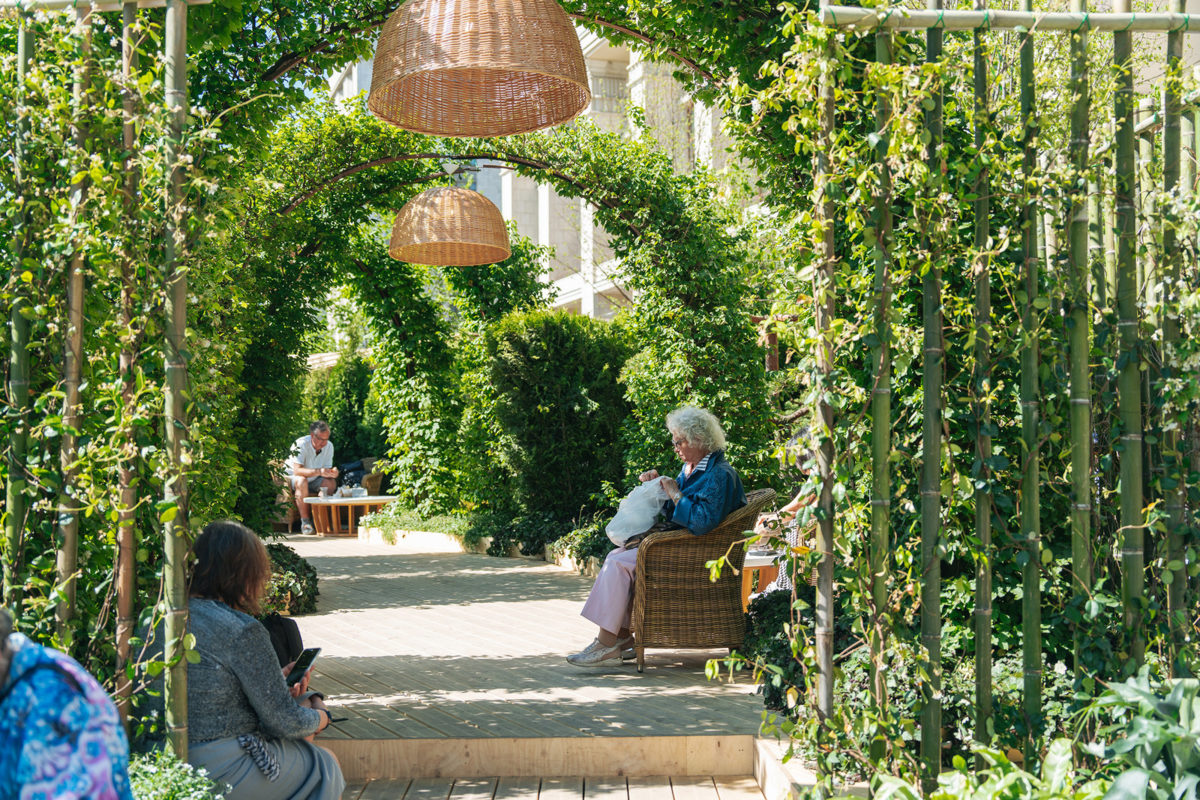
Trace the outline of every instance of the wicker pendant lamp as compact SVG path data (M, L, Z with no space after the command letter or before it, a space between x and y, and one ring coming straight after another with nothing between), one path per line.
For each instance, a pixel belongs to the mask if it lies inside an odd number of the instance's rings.
M395 218L388 253L395 259L415 264L449 266L470 266L498 263L508 258L511 252L506 227L500 212L492 202L478 192L456 187L437 187L426 190L406 203Z
M581 47L572 23L555 0L407 0L385 21L376 50L368 108L378 117L401 128L431 135L491 137L523 133L570 121L587 106L591 98Z

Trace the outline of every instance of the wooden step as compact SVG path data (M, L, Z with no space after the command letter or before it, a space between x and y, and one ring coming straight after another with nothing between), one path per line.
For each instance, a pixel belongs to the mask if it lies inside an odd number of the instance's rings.
M451 778L462 779L558 775L643 777L648 776L742 776L754 773L754 737L747 735L718 735L712 736L491 738L448 739L322 739L317 743L335 753L349 782L388 779Z

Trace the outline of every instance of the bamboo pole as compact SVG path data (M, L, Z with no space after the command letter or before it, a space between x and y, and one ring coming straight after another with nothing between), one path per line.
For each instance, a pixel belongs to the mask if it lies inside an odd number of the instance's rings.
M1143 124L1137 126L1143 130L1134 129L1137 145L1137 189L1136 194L1137 224L1143 257L1138 260L1139 286L1145 297L1147 321L1153 330L1159 330L1159 307L1161 277L1159 269L1155 227L1153 222L1157 217L1157 205L1153 177L1154 151L1154 129ZM1135 120L1144 123L1155 115L1153 101L1146 97L1139 104Z
M1167 13L1129 13L1127 4L1124 11L1107 13L1069 12L1035 12L1023 4L1022 10L944 10L930 6L924 9L894 7L865 8L855 6L833 5L821 6L820 23L845 28L869 29L877 26L905 30L1021 30L1036 32L1066 32L1100 30L1119 32L1144 31L1200 33L1200 18L1192 19L1187 14Z
M1191 124L1192 136L1185 140L1185 145L1190 148L1190 156L1185 162L1185 170L1191 177L1189 185L1193 194L1200 193L1200 144L1200 101L1192 101L1188 120ZM1191 240L1193 254L1200 252L1200 229Z
M166 7L166 0L139 0L135 3L124 0L108 0L104 2L89 3L84 0L0 0L0 10L11 9L27 12L42 10L50 11L70 8L79 11L106 12L121 11L125 5L130 4L143 9ZM187 5L204 5L211 4L214 0L187 0Z
M1195 193L1196 173L1196 157L1195 142L1196 130L1195 121L1196 109L1194 106L1182 109L1180 118L1181 160L1180 189L1182 193L1189 197Z
M1106 292L1109 302L1108 308L1115 308L1118 282L1117 255L1116 182L1110 181L1112 185L1111 191L1106 191L1101 200L1103 220L1104 254L1104 261ZM1115 174L1115 153L1110 153L1105 157L1107 162L1103 165L1108 175ZM1115 141L1116 132L1114 127L1110 141Z
M1089 240L1088 249L1089 253L1091 301L1094 308L1105 308L1108 304L1104 265L1104 225L1101 198L1104 187L1099 176L1094 169L1088 177L1087 195L1087 207Z
M1054 275L1058 273L1058 265L1059 245L1057 233L1058 229L1058 220L1055 215L1062 211L1049 203L1045 203L1039 219L1039 232L1040 256L1043 262L1043 268L1046 275ZM1040 172L1044 175L1050 174L1052 164L1049 157L1045 154L1041 154L1038 160ZM1053 307L1058 306L1058 298L1053 294L1050 299Z
M1025 339L1021 360L1022 437L1025 463L1022 478L1021 529L1024 538L1023 591L1022 606L1024 711L1030 731L1024 746L1026 763L1034 763L1037 753L1032 722L1041 715L1042 660L1040 590L1041 543L1040 526L1040 447L1038 437L1039 414L1038 341L1040 326L1035 304L1040 292L1037 225L1040 218L1035 186L1038 168L1037 141L1040 133L1035 100L1034 45L1032 32L1024 31L1020 49L1020 91L1023 132L1023 174L1026 194L1022 210L1024 257L1025 300L1022 314ZM1023 0L1023 8L1030 9L1032 0Z
M973 37L974 141L981 165L972 190L976 198L973 205L974 243L975 328L974 413L976 428L976 456L975 525L979 551L976 561L975 636L976 708L975 739L984 744L990 743L993 726L992 667L992 494L990 461L992 457L991 418L991 324L990 257L988 253L990 234L990 173L983 160L990 126L988 103L988 76L985 34L975 30ZM977 0L977 7L982 7L983 0Z
M872 700L880 717L887 705L886 675L883 666L883 651L888 633L885 617L888 604L888 582L890 546L891 365L891 331L888 313L891 301L888 250L892 222L891 205L891 174L887 163L888 137L886 132L891 118L890 102L881 97L876 106L876 127L880 139L875 148L875 157L879 180L875 201L874 224L875 229L874 324L878 344L872 355L872 471L870 572L871 576L873 615L871 626ZM890 65L892 57L892 34L881 30L875 36L876 62ZM886 755L886 737L876 734L871 741L871 759L879 763Z
M925 678L922 682L921 746L922 784L927 794L936 787L941 758L941 563L940 559L941 519L941 440L942 423L941 400L943 369L941 276L934 241L929 228L933 223L930 211L926 211L922 235L924 248L929 256L922 282L923 308L923 461L920 485L921 503L921 562L922 568L921 639L925 657ZM929 135L927 155L932 176L940 176L939 155L943 130L943 92L939 85L925 116L925 125ZM941 30L931 29L926 32L926 61L933 65L941 61L943 34ZM940 9L943 0L928 0L929 8ZM931 190L930 199L937 194Z
M67 641L70 621L75 617L76 583L79 542L77 482L78 438L81 421L81 391L82 375L85 277L85 261L79 232L75 231L75 249L68 263L66 282L67 325L64 347L62 430L60 438L60 463L62 486L58 500L58 533L57 576L62 598L56 608L57 627L59 638ZM75 71L73 91L73 137L77 160L75 166L81 176L73 183L70 191L73 227L83 225L88 180L86 176L89 92L92 24L90 10L78 9L75 15L81 38L81 60Z
M833 709L833 628L834 622L833 577L833 520L834 411L829 399L834 364L831 326L835 315L834 272L837 257L834 231L836 207L829 190L833 172L832 156L835 109L836 53L832 36L825 51L825 64L821 75L820 127L817 164L820 199L818 206L822 228L821 259L814 276L814 315L818 338L817 369L818 373L817 416L820 442L817 453L817 463L821 486L817 502L818 519L816 543L819 554L815 641L818 668L817 709L821 720L828 719Z
M1165 463L1164 480L1164 503L1167 520L1167 564L1162 578L1167 583L1168 646L1171 657L1170 674L1175 675L1181 667L1179 652L1187 631L1186 576L1185 561L1186 492L1187 478L1183 461L1183 440L1176 425L1165 425L1162 450ZM1163 97L1162 163L1164 196L1171 197L1180 186L1181 170L1181 94L1179 82L1182 76L1183 54L1182 35L1173 31L1167 35L1167 79ZM1173 208L1168 208L1160 230L1163 282L1163 328L1164 358L1171 355L1180 338L1179 308L1181 268L1176 229L1179 219ZM1174 0L1174 11L1183 12L1186 0Z
M120 309L123 330L119 366L123 415L117 444L119 449L118 480L119 497L116 545L116 681L115 692L118 708L124 718L128 719L133 684L125 672L130 662L130 640L135 626L136 574L136 543L135 520L138 449L131 419L137 412L135 363L141 335L134 332L138 329L134 292L137 273L130 234L134 223L141 176L132 154L137 144L135 122L138 111L138 94L134 87L138 65L138 49L135 6L127 3L122 9L123 145L126 155L124 163L124 214L127 221L127 235L121 264L122 282Z
M1144 663L1145 645L1141 612L1144 599L1144 549L1142 428L1137 269L1135 258L1136 214L1134 207L1135 173L1134 110L1132 39L1130 31L1118 31L1113 34L1113 58L1118 80L1114 97L1114 115L1117 127L1114 173L1117 238L1117 292L1119 347L1118 407L1121 424L1120 451L1120 526L1124 625L1128 635L1128 654L1138 668ZM1118 8L1128 10L1129 0L1114 0Z
M187 485L184 458L187 442L185 337L187 286L186 272L181 263L183 237L186 233L183 221L183 172L179 151L188 107L186 49L187 4L181 0L167 0L165 46L166 105L171 117L171 129L166 144L166 167L169 178L167 220L165 235L166 313L165 360L165 420L167 448L170 454L171 474L165 486L164 499L175 503L175 516L164 523L166 617L164 625L169 666L166 673L165 686L168 745L179 759L186 760L188 745L187 720L187 663L183 656L183 639L187 631L187 608L185 563L188 547Z
M1185 207L1195 199L1197 175L1197 154L1196 143L1197 131L1196 118L1200 111L1194 104L1185 108L1181 116L1181 143L1182 157L1180 183L1180 202ZM1182 446L1184 451L1180 455L1181 466L1186 464L1191 474L1200 474L1200 431L1193 416L1185 429L1185 440ZM1180 244L1182 263L1188 267L1181 272L1182 285L1192 285L1195 279L1195 265L1197 258L1197 231L1189 227L1185 227L1186 238ZM1185 574L1177 577L1183 584L1182 607L1187 608L1188 598L1194 598L1200 583L1200 579L1189 579ZM1189 502L1184 523L1196 525L1197 509L1195 502Z
M17 81L21 102L14 146L15 183L21 199L21 212L17 215L13 243L14 295L10 310L10 343L7 393L13 419L13 431L10 438L7 465L3 602L9 608L18 612L22 597L22 580L25 521L28 507L26 492L28 487L27 476L30 365L28 347L30 336L30 320L24 315L30 304L29 294L19 276L24 272L30 221L24 181L30 126L25 97L25 83L35 47L33 34L22 15L18 36Z
M1070 34L1071 64L1069 90L1072 99L1070 153L1071 168L1068 242L1071 273L1068 332L1070 399L1072 503L1071 509L1073 593L1078 597L1087 599L1092 588L1091 514L1093 430L1091 413L1090 360L1091 338L1089 238L1087 197L1082 194L1081 187L1086 187L1088 170L1090 93L1087 60L1087 32L1080 31ZM1074 632L1074 660L1076 679L1082 678L1084 645L1080 626L1076 624ZM1072 0L1071 10L1078 13L1086 10L1085 0Z

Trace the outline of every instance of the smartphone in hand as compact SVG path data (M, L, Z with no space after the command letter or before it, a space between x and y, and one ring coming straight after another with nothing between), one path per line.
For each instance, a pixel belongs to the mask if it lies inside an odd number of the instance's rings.
M300 654L291 670L286 677L286 683L289 687L294 686L300 682L312 666L321 648L307 648Z

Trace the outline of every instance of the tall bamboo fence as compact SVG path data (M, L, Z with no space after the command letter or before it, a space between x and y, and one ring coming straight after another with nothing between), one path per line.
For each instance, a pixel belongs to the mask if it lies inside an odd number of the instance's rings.
M1040 527L1041 453L1045 425L1039 399L1038 317L1051 305L1065 317L1069 399L1068 429L1070 485L1071 592L1084 603L1096 585L1094 551L1097 532L1097 448L1102 445L1093 415L1093 353L1097 349L1096 319L1115 319L1119 497L1119 520L1111 535L1117 541L1123 634L1136 664L1146 660L1147 584L1166 597L1170 643L1168 670L1185 669L1177 654L1197 605L1197 582L1186 575L1188 535L1195 527L1200 504L1187 496L1187 473L1200 467L1196 414L1182 427L1166 420L1154 394L1167 377L1195 381L1196 375L1171 375L1161 356L1180 341L1180 290L1195 285L1196 233L1182 234L1178 212L1195 196L1200 129L1200 96L1180 96L1183 34L1200 32L1200 18L1187 18L1182 0L1163 13L1132 13L1128 0L1116 0L1112 13L1090 13L1084 0L1070 0L1069 12L1034 12L1031 0L1022 0L1022 11L990 10L979 0L972 10L944 10L939 0L928 0L925 8L822 6L819 19L828 26L874 33L876 62L892 63L892 30L926 31L925 61L951 70L964 68L942 62L943 35L959 30L973 35L974 144L981 147L989 131L987 40L1001 36L1019 36L1020 140L1024 194L1015 199L1021 221L1020 336L1020 502L1018 542L1023 552L1024 711L1029 720L1041 716L1044 680L1041 623L1044 544ZM941 341L941 276L930 266L923 276L923 460L920 484L921 554L921 640L924 650L920 747L923 787L935 787L941 759L940 552L946 532L941 529L943 353ZM874 254L873 329L879 343L871 355L873 438L870 547L873 654L889 633L878 619L887 594L878 579L888 566L889 515L896 500L888 478L890 407L889 248L892 185L885 154L891 110L881 103L875 110L877 187L873 198ZM1069 175L1059 217L1036 188L1054 159L1042 149L1034 66L1039 37L1069 36L1069 137L1062 169ZM991 301L988 277L989 206L988 171L982 170L974 183L972 284L976 293L971 415L976 424L975 453L985 469L992 451L990 435ZM976 574L976 738L983 743L991 737L992 509L987 491L975 491L974 535L980 554ZM1166 33L1165 90L1136 114L1133 38L1141 32ZM925 100L925 139L929 153L943 145L940 89ZM1093 107L1090 86L1096 68L1111 69L1117 78L1111 109ZM1088 64L1087 39L1097 34L1112 35L1112 64ZM1044 297L1045 268L1065 263L1066 284L1052 300ZM825 155L817 161L816 186L828 186L838 165ZM825 111L821 142L835 140L835 113ZM1163 507L1161 534L1149 528L1148 507ZM827 264L840 256L828 235L821 256ZM875 704L887 703L878 675L871 684ZM832 230L839 209L824 206L822 220ZM1037 758L1039 744L1032 735L1026 739L1026 759ZM1079 632L1075 632L1076 670L1083 671ZM1185 252L1192 255L1190 275L1184 273ZM1089 121L1099 115L1110 120L1098 127ZM922 239L921 249L938 247L938 242ZM833 481L822 458L821 478Z
M171 466L164 493L164 607L167 668L165 672L166 723L169 746L182 759L187 753L186 661L183 655L187 626L185 564L190 538L187 508L187 361L184 346L187 300L187 274L181 266L186 231L180 146L184 136L188 107L187 74L187 7L211 0L134 0L94 3L71 0L0 0L0 9L23 15L18 42L18 78L21 88L36 55L36 41L25 21L33 11L74 10L86 53L74 77L74 141L79 152L86 150L90 28L95 13L121 14L127 72L135 67L132 39L133 8L166 8L164 22L165 103L171 116L170 134L163 143L168 187L162 199L166 219L163 229L166 296L164 300L164 425ZM63 483L58 505L60 549L57 555L58 577L63 590L56 614L62 631L74 615L74 584L78 554L78 504L76 499L77 419L84 405L81 376L86 260L79 246L69 261L67 276L68 322L63 342L64 430L60 452ZM21 553L27 505L26 489L29 400L29 325L22 312L30 298L18 293L10 307L10 366L6 389L20 425L9 449L5 523L5 549L10 554ZM134 548L131 512L134 504L128 466L123 464L121 534L118 544L118 667L122 672L128 660L134 608ZM15 608L20 602L20 565L14 556L4 564L4 603ZM14 164L20 188L27 156L28 121L18 124ZM133 100L127 97L126 121L121 134L125 150L132 150L135 133ZM16 270L22 269L20 256L26 246L26 218L18 218L14 241ZM80 177L72 187L73 206L77 214L85 213L86 177ZM129 166L126 176L127 209L141 188L139 175ZM117 680L122 710L131 687L123 677ZM126 352L121 365L128 380L130 364Z

